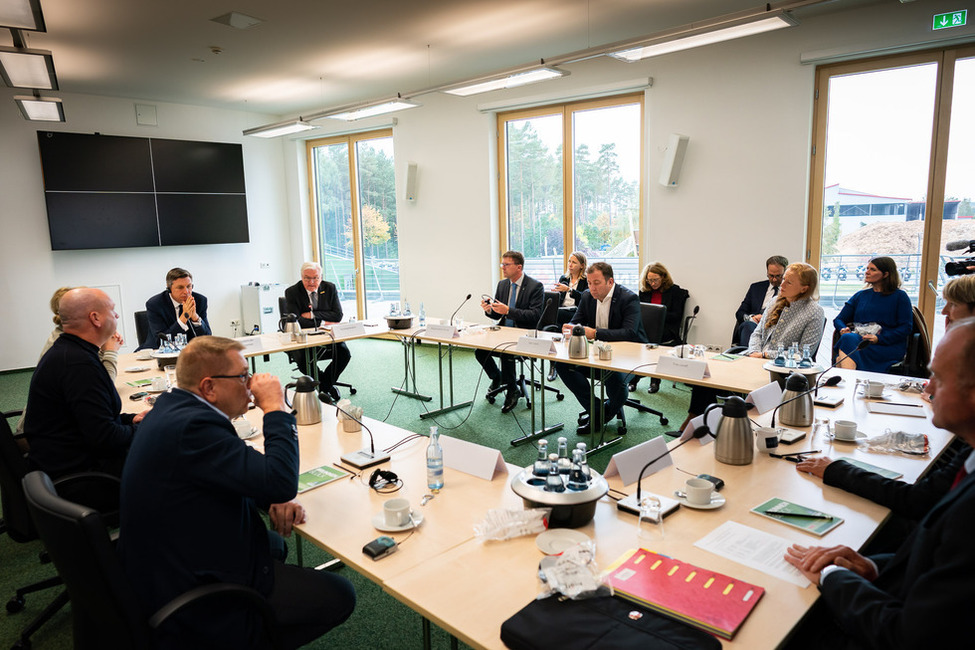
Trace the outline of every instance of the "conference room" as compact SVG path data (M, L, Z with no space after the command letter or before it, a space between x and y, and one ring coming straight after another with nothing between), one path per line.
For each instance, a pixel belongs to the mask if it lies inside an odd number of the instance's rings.
M639 185L622 238L603 242L634 279L620 282L636 291L636 275L647 262L660 260L701 309L688 338L695 344L727 346L735 309L749 284L765 277L764 260L772 253L834 269L844 260L823 264L822 234L826 187L836 182L864 193L925 199L928 214L946 213L946 197L967 195L943 188L896 191L824 178L821 161L809 152L826 138L815 100L820 68L836 65L859 65L880 55L893 57L875 69L900 65L897 56L923 58L929 50L965 59L975 34L970 25L933 32L932 15L958 8L946 2L840 2L797 7L796 26L627 63L604 55L553 66L571 73L542 83L463 97L433 91L410 99L417 107L353 121L313 119L314 130L270 139L244 135L244 131L410 92L479 78L614 43L625 42L754 7L749 2L719 2L678 11L671 3L650 3L615 26L601 21L599 3L560 3L529 13L510 2L467 14L444 12L443 25L462 40L497 41L472 69L453 64L446 42L431 27L399 42L408 7L388 6L359 32L314 8L313 19L240 8L268 21L244 31L208 21L226 8L182 14L150 28L145 23L159 20L135 11L119 18L149 46L178 20L203 23L171 69L156 70L151 55L127 57L135 75L59 44L60 31L91 21L44 6L48 32L31 34L29 46L52 51L61 89L43 93L61 98L64 124L25 121L12 98L26 91L7 88L0 117L4 156L0 166L5 280L0 296L17 313L7 324L0 366L5 373L32 368L49 330L49 296L58 286L85 285L105 289L117 304L126 353L135 348L134 313L164 288L165 272L176 265L192 270L195 287L209 299L209 320L215 335L240 336L252 330L241 309L241 287L250 283L286 287L298 280L302 261L321 260L327 280L341 287L346 316L380 320L393 301L423 308L429 317L449 317L468 294L491 294L500 276L499 253L527 240L513 241L501 171L508 162L497 142L507 123L553 113L570 116L576 102L636 104L636 131L620 140L636 149ZM248 241L237 243L52 251L38 147L38 130L240 145L246 189ZM364 219L347 229L318 215L313 172L316 146L355 149L360 143L382 153L391 168L395 223L384 213L390 239L363 243ZM286 24L304 46L285 67L223 79L225 60L243 58L251 67L269 47L261 33ZM400 343L386 341L374 367L358 368L356 341L349 342L359 393L376 382L384 394L402 381ZM316 23L324 32L311 40L339 44L374 31L397 46L366 58L351 55L322 63L303 35ZM941 287L935 251L902 258L915 273L913 298L934 330L939 306L927 283ZM573 243L574 223L561 221L554 242L535 250L537 264L561 273ZM689 137L677 184L665 187L660 181L673 134ZM662 430L655 419L636 416L633 434L646 437ZM487 322L473 299L457 313L467 323ZM551 23L546 39L516 30L536 23ZM534 42L530 53L510 47L501 37ZM467 385L463 399L476 398L476 411L492 408ZM365 265L367 255L395 261L395 265ZM388 70L386 79L374 82L371 67ZM900 105L888 102L883 109L896 118ZM421 382L419 389L439 397L439 389ZM849 257L851 280L859 262ZM401 397L393 412L413 400ZM377 295L376 277L387 294ZM365 414L381 420L386 411Z

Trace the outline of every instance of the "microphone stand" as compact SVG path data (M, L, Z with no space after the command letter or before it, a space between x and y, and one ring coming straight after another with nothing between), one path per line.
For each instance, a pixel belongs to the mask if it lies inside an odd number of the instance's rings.
M369 452L363 449L349 454L345 454L340 457L342 462L361 470L387 461L391 458L389 454L382 452L377 455L375 450L374 437L370 429L361 420L342 408L335 404L336 411L344 414L361 425L369 435L370 441L370 445Z
M642 492L642 480L646 471L655 463L693 439L699 439L708 435L715 436L706 424L694 430L692 436L682 441L672 449L669 449L651 460L641 469L637 483L637 489L634 495L620 499L617 503L617 509L634 514L639 515Z
M820 375L815 388L815 393L814 397L818 396L818 388L822 385L836 385L839 380L830 384L819 381L829 372L836 368L837 365L854 353L859 351L872 344L872 342L865 339L862 339L854 350L849 353L849 354L841 352L831 366Z
M469 292L466 297L458 307L453 313L450 318L449 323L452 327L454 318L467 301L469 301L472 296Z
M535 326L534 330L535 338L538 338L538 333L541 327L541 324L544 319L550 305L552 304L553 300L552 298L548 298L545 303L541 314Z

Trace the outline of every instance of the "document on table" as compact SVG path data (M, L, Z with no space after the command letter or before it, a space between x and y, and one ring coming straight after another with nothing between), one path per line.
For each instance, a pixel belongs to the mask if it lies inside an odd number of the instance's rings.
M792 542L787 540L732 521L727 521L693 544L699 548L744 565L804 588L811 584L798 570L783 559Z

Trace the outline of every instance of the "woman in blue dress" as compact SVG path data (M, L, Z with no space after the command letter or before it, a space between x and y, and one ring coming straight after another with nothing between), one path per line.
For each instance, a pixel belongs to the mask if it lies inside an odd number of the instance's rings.
M912 306L909 296L900 288L901 283L896 264L890 257L876 257L867 264L864 281L871 286L854 294L847 302L833 322L840 335L836 349L839 367L881 372L885 372L895 363L903 359L906 353L907 343L913 324ZM853 329L853 324L877 323L881 329L877 334L857 334ZM863 339L873 343L859 351L854 351Z

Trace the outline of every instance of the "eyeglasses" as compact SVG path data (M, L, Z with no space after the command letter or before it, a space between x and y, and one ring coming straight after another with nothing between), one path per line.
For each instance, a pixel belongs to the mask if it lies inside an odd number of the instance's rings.
M767 274L767 278L770 280L775 280L780 279L784 276L781 274Z
M252 376L250 371L235 375L213 375L209 377L212 379L237 379L240 383L245 384L249 381Z
M517 266L517 264L513 263L500 263L500 266L501 268L505 268L511 266Z

